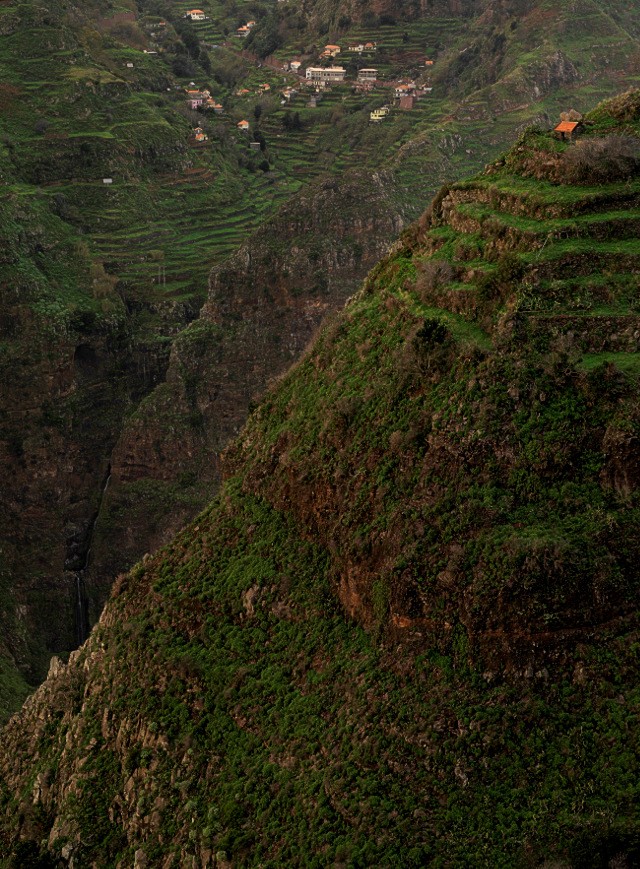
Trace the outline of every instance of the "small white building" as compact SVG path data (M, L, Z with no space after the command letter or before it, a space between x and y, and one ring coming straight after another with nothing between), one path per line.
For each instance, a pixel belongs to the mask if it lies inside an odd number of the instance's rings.
M341 82L345 79L346 70L342 67L309 67L306 71L306 80L314 82L322 82L326 83Z
M204 21L206 18L204 11L197 9L187 11L184 17L192 21Z
M374 68L368 68L364 69L360 69L358 72L357 80L361 82L366 81L376 81L377 79L378 70Z

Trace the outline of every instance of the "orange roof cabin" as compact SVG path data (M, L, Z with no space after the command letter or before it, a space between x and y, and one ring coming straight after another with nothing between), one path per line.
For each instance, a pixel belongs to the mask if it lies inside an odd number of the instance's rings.
M578 133L582 131L583 126L580 121L561 121L554 129L553 131L557 138L565 140L574 138Z
M201 21L206 19L206 15L205 15L204 11L198 9L194 9L186 12L184 17L193 21Z
M248 131L250 126L248 121L246 120L242 120L237 123L237 128L243 131Z

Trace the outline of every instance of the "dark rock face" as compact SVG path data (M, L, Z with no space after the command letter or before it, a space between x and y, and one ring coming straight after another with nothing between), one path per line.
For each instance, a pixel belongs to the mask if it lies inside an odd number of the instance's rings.
M71 331L56 338L51 333L30 343L27 337L37 322L21 319L19 340L22 353L14 343L0 391L3 420L0 436L0 453L3 457L0 485L5 494L2 500L3 561L11 582L15 612L23 614L4 640L11 657L25 666L29 661L28 679L41 679L51 651L63 651L74 646L75 571L82 569L89 559L92 525L108 470L111 451L135 396L162 374L162 359L154 366L148 356L144 373L142 364L143 348L132 354L127 351L122 319L109 331Z
M166 381L142 405L125 427L113 453L111 483L96 528L93 553L95 568L90 573L89 588L98 608L105 600L113 577L148 551L165 542L210 499L219 482L218 454L243 425L251 402L302 353L324 317L339 309L371 268L390 247L405 222L401 211L393 202L391 180L380 173L320 182L295 198L234 255L211 273L209 295L200 317L178 337L173 346Z

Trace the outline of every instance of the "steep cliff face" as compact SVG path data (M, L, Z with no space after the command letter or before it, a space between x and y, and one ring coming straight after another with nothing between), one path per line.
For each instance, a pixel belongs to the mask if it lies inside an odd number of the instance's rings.
M403 226L403 213L393 201L393 182L384 174L353 174L339 180L323 180L294 198L225 263L212 271L208 299L199 318L173 344L166 382L147 399L125 427L111 458L111 480L94 533L94 556L101 569L91 572L88 585L98 607L104 603L113 576L172 535L210 500L219 483L218 455L244 423L251 402L300 355L325 317L340 307L375 263L386 253Z
M640 138L637 92L591 113L582 143L570 144L530 131L507 156L475 179L446 188L296 365L271 388L223 459L225 483L217 499L167 547L120 578L95 631L66 667L56 661L49 678L4 730L0 750L0 834L7 865L58 858L66 865L334 865L634 865L640 855L637 788L638 642L640 327L637 281L640 150L623 175L610 158L622 135ZM589 154L591 174L607 173L606 184L569 179ZM539 178L541 165L566 167L562 183Z
M76 573L84 566L88 553L91 518L97 509L97 498L107 473L109 454L129 405L144 387L145 379L137 364L142 350L132 351L126 309L101 266L93 262L66 225L38 202L28 203L6 193L0 206L3 280L0 289L2 307L0 369L0 438L3 542L2 551L2 650L30 682L40 679L46 671L51 649L67 649L75 643L73 612L77 602ZM162 369L149 364L147 389ZM52 620L51 611L60 613Z

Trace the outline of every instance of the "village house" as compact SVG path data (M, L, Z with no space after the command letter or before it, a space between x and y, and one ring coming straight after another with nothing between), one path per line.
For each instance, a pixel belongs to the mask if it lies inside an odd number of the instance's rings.
M302 65L300 61L297 61L293 60L295 61L290 61L289 66L290 70L297 73L300 69L301 65Z
M377 76L378 70L374 68L367 68L358 70L357 80L360 82L373 82L377 80Z
M260 84L258 90L264 93L271 91L271 87L269 83L264 83Z
M362 43L355 45L349 45L347 50L350 52L354 52L361 53L364 51L364 45L365 44Z
M215 101L214 99L210 97L206 99L204 106L206 108L213 111L214 113L219 114L223 113L223 106Z
M197 109L202 106L207 98L202 92L196 91L187 91L187 102L190 108L193 110Z
M341 52L341 48L337 45L329 44L324 47L323 53L322 51L321 57L335 57Z
M190 10L185 13L184 17L189 20L194 21L204 21L207 17L203 11L198 9L193 9L195 10Z
M377 43L375 42L366 42L364 46L364 50L367 51L376 51L377 49Z
M287 87L281 92L283 97L288 101L297 95L298 91L291 87Z
M397 84L394 88L394 96L399 99L406 96L413 95L415 92L415 82L411 82L407 83L401 83Z
M242 120L237 123L237 128L240 130L248 132L249 130L249 122L246 120Z
M193 130L194 140L199 143L201 142L205 142L208 140L208 136L201 127L198 127Z
M306 71L306 80L319 83L327 83L340 82L344 81L346 70L342 67L335 67L319 68L309 67Z
M236 35L239 37L244 38L249 35L250 29L247 25L243 25L238 28L237 27Z
M379 123L385 119L390 113L390 107L385 105L381 107L370 112L370 121L373 123Z

